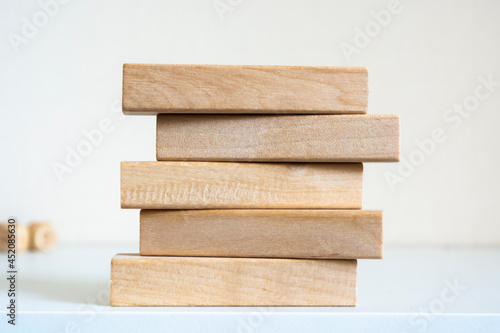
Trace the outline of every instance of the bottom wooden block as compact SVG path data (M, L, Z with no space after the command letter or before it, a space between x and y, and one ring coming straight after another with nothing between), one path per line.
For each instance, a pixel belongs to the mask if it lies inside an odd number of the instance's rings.
M135 254L118 254L111 261L111 306L356 306L356 260L261 259L200 257L148 257Z

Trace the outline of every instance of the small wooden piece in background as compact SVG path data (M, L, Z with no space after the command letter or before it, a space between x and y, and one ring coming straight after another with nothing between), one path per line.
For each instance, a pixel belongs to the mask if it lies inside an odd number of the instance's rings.
M16 245L18 250L20 251L24 251L28 249L29 241L28 231L26 227L21 224L16 225L17 241Z
M118 254L111 261L111 306L352 306L356 305L356 260L337 260L273 259L174 257L146 257L135 254Z
M234 163L212 162L121 162L121 208L162 209L243 209L247 208L334 209L362 209L362 181L363 165L359 163L292 163Z
M32 223L28 226L29 242L29 246L30 250L35 251L43 251L51 249L55 245L56 241L56 234L53 228L50 223L41 222L37 223Z
M25 251L28 247L28 236L26 227L19 223L15 223L15 241L16 251L21 252ZM2 222L4 223L0 223L0 252L7 252L8 248L9 240L8 235L9 237L8 225L10 225L6 222Z
M368 75L367 68L279 66L182 65L123 64L123 113L128 114L189 113L221 113L232 114L236 113L259 114L325 114L366 113L368 98Z

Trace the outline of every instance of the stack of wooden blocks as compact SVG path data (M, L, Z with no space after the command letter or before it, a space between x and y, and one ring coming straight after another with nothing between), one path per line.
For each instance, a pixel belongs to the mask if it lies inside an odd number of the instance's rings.
M396 162L399 158L399 117L390 115L366 115L368 100L368 74L365 68L186 65L143 65L125 64L123 72L123 111L127 114L157 114L156 162L122 162L121 167L121 207L140 209L140 254L117 255L112 259L111 278L111 304L116 306L356 306L357 259L380 259L383 253L382 211L361 211L363 162Z

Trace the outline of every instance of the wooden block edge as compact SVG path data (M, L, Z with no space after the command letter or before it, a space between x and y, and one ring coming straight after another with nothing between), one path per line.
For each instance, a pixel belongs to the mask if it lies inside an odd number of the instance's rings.
M159 258L152 256L140 256L139 254L125 253L117 253L111 260L110 289L110 306L115 307L218 307L216 308L225 307L353 307L357 306L358 294L358 260L354 259L349 259L345 261L350 261L354 263L353 273L355 277L354 282L353 294L351 298L351 302L346 302L345 304L307 305L294 305L296 304L288 305L199 305L195 304L187 305L142 305L135 303L132 304L115 301L113 295L117 292L114 288L113 279L113 271L116 261L123 260L122 256L133 256L147 258ZM300 259L279 259L282 260L302 260ZM272 260L274 259L268 258L262 260ZM343 261L340 259L337 261Z

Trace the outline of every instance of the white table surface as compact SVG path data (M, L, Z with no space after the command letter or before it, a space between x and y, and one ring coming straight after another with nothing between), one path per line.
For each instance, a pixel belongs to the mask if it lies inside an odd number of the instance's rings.
M5 310L8 303L6 278L0 281L0 303L4 313L0 320L0 332L136 332L140 331L185 332L358 332L500 332L500 249L490 248L475 249L418 247L386 247L384 260L360 260L358 267L358 306L353 308L313 307L260 308L246 307L233 308L171 307L109 307L109 294L110 260L114 254L138 252L137 245L115 245L84 244L78 245L60 245L50 253L22 253L18 259L18 314L16 327L8 326ZM5 255L1 255L0 267L7 272L7 260ZM464 289L453 292L447 285L457 283Z

